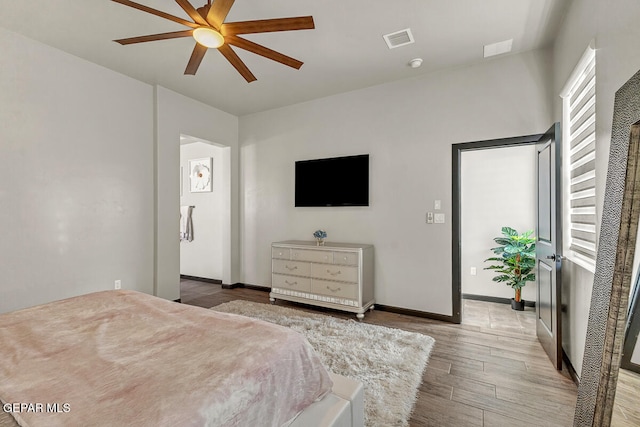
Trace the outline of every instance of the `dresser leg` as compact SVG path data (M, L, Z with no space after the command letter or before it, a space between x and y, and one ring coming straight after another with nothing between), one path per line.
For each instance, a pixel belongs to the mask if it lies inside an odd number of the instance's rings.
M269 299L271 304L273 304L271 305L275 304L276 300L275 298L271 297Z
M357 313L356 316L359 322L363 321L364 317L365 317L363 313Z
M371 311L373 311L375 309L375 305L371 305L369 309Z

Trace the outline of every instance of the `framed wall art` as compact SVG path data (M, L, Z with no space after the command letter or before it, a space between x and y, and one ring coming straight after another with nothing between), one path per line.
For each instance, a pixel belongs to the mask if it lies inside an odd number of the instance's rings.
M212 192L212 157L196 159L189 160L189 164L190 192Z

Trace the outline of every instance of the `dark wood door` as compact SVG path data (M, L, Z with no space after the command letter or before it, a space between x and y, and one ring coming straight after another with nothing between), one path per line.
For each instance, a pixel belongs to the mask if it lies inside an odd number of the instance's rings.
M561 160L560 124L556 123L540 139L537 145L537 206L536 229L536 278L537 292L536 315L536 329L538 338L553 364L558 369L562 369L561 326L561 268L562 258L560 254L562 247Z

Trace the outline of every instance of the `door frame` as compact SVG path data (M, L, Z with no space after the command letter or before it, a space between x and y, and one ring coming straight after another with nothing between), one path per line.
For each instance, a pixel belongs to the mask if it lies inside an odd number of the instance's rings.
M478 141L464 143L452 144L452 216L451 220L452 226L452 303L453 311L452 322L460 324L462 320L462 316L461 309L462 305L461 272L461 197L461 158L462 152L488 149L501 148L512 146L536 144L544 134L535 134L531 135Z

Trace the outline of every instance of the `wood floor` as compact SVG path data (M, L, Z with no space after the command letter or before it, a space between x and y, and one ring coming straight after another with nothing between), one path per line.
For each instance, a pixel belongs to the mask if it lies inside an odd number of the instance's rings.
M576 387L566 372L555 371L535 336L534 312L515 313L506 305L465 300L465 323L460 325L375 310L366 314L365 322L427 334L436 340L410 422L411 426L463 427L470 426L572 426L577 391ZM225 302L240 299L268 303L268 293L244 288L225 290L218 285L183 280L181 298L183 303L209 308ZM352 314L303 306L278 300L279 305L314 311L342 318L355 318Z
M617 385L615 403L612 416L612 427L636 427L640 426L640 374L625 370L620 370Z

